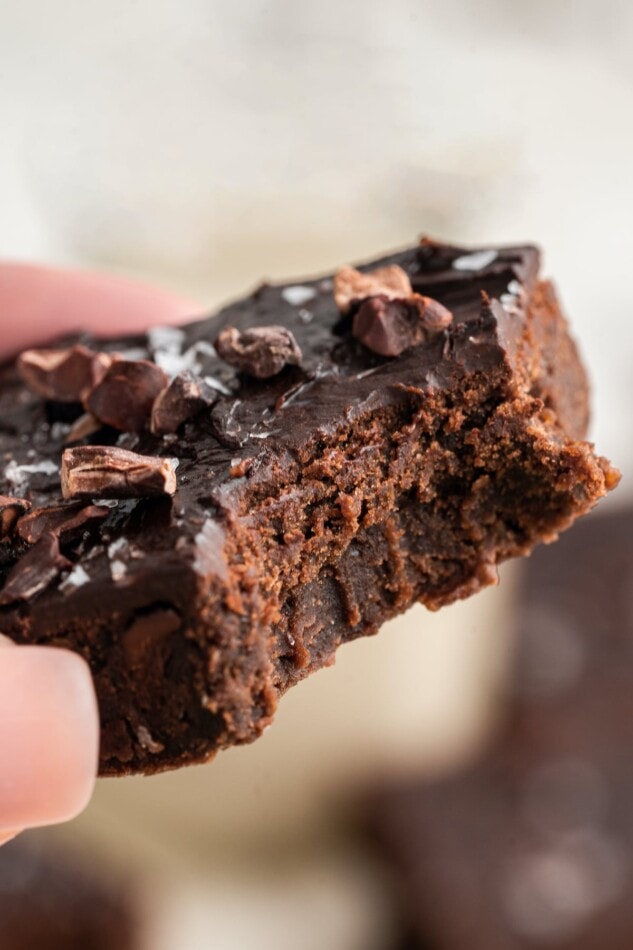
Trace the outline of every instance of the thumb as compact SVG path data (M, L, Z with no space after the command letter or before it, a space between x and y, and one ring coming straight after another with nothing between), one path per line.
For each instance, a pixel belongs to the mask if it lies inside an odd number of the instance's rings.
M143 331L152 325L181 322L192 319L202 311L199 305L170 293L120 276L0 261L0 361L26 347L55 340L56 336L89 329L97 336L109 336Z
M24 829L66 821L84 809L92 794L97 769L99 732L96 698L89 669L81 657L74 653L54 647L34 646L18 646L0 635L0 844Z

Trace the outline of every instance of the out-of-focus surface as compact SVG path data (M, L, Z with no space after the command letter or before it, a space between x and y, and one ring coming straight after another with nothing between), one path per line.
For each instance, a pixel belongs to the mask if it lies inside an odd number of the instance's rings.
M369 824L394 875L403 918L409 925L411 950L448 950L546 948L553 950L629 950L633 943L633 767L630 751L633 744L633 510L607 515L596 512L552 547L539 550L523 565L517 600L519 623L516 655L498 735L477 763L440 782L423 780L394 783L386 778L369 811Z
M62 850L43 847L38 835L30 834L9 843L0 850L0 947L4 950L120 950L141 950L139 929L140 905L134 884L131 888L116 880L102 867L96 870L93 862L78 860Z
M65 1L62 7L37 0L0 4L0 256L115 270L194 296L207 308L267 277L284 277L327 269L410 241L420 231L458 242L537 240L546 250L546 270L555 276L591 370L595 390L593 434L601 450L627 470L633 458L630 422L633 289L628 229L633 207L630 155L633 142L633 6L623 0L461 0L408 0L305 3L289 0L227 4L215 0ZM187 895L189 913L175 900L173 920L194 920L187 950L213 945L192 935L215 919L218 949L267 945L265 935L231 942L231 920L260 900L279 907L268 932L273 938L284 904L313 891L309 870L267 879L267 853L338 837L329 812L330 800L378 771L443 768L482 740L506 657L513 571L498 589L432 616L417 608L377 638L344 648L336 664L285 697L274 726L256 745L223 753L209 766L152 779L100 783L94 803L70 834L165 872L171 891ZM337 917L334 886L326 903L339 927L320 945L367 948L365 924L377 906L372 886L348 871L356 859L345 857L342 893L350 892L351 917ZM262 869L258 883L240 899L218 888L227 856ZM626 477L612 502L616 508L629 492Z

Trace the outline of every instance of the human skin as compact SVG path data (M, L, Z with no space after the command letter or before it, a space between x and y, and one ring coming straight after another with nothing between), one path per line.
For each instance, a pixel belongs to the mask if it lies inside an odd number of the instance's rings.
M89 802L97 773L99 728L96 698L88 665L76 654L53 647L17 646L0 633L0 845L24 829L58 823L74 818ZM196 304L154 288L112 276L15 263L0 263L0 362L25 348L49 342L62 334L85 328L102 337L140 330L156 324L177 322L194 316L200 310Z

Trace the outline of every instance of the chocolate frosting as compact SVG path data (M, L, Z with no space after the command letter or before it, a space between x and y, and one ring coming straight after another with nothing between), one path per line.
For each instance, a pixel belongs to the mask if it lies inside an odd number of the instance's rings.
M539 253L534 247L508 247L471 251L423 240L420 245L359 266L361 272L396 264L408 274L414 292L437 300L454 315L449 327L395 359L378 356L352 337L352 315L341 315L334 301L330 276L282 285L262 284L252 296L232 304L213 316L180 328L157 328L123 342L100 341L86 334L69 341L134 360L152 359L170 378L187 371L217 398L201 402L201 411L175 434L123 433L107 426L86 438L85 444L110 444L144 455L176 460L178 488L173 501L153 499L112 502L105 520L93 520L81 538L62 548L71 563L81 557L85 575L77 585L64 583L65 558L48 560L60 568L52 582L50 610L70 596L84 599L88 610L93 581L111 583L115 561L123 599L136 578L165 570L164 552L178 550L173 569L183 570L183 537L188 539L190 569L201 562L196 539L210 519L221 539L221 514L237 505L245 478L265 478L268 459L298 452L308 439L331 433L336 425L368 409L377 399L399 401L412 388L419 392L449 385L458 373L484 371L505 362L523 328L523 303L537 280ZM59 463L70 428L84 410L81 406L50 402L26 389L12 364L0 369L0 433L6 456L0 471L0 493L27 498L35 509L60 502ZM223 327L232 326L241 331L273 324L287 327L304 355L300 366L287 366L272 379L258 380L239 372L219 358L211 344ZM27 549L0 547L0 588L10 573L16 586L16 561ZM142 525L142 548L134 547L135 524Z

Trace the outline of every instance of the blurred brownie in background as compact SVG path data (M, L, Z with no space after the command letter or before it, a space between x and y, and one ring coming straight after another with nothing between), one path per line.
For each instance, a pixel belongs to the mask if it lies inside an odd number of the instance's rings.
M31 840L19 838L0 849L0 950L140 950L139 933L133 898L123 885L87 869L85 865L56 850L45 849Z
M392 871L408 937L396 950L517 950L542 947L554 950L629 950L633 945L633 511L593 516L575 527L558 545L537 551L525 565L518 606L519 627L513 672L501 729L481 759L450 778L385 788L372 799L370 823L373 836Z

